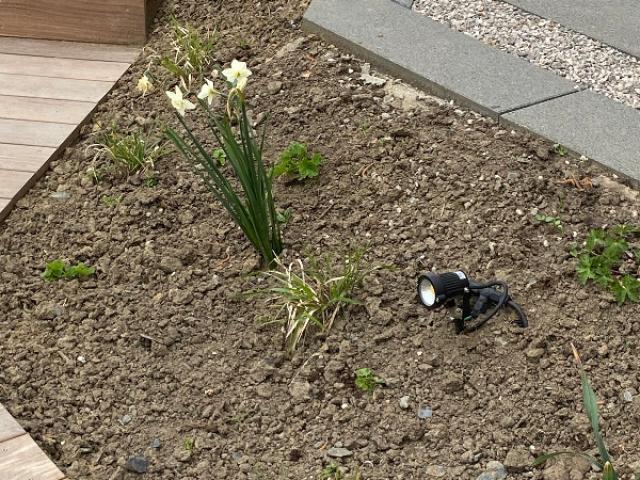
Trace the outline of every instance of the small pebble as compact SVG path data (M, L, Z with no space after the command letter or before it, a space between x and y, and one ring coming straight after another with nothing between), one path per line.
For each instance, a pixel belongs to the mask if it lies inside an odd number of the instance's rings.
M418 410L418 417L422 419L431 418L433 413L431 407L430 407L426 405L421 405Z

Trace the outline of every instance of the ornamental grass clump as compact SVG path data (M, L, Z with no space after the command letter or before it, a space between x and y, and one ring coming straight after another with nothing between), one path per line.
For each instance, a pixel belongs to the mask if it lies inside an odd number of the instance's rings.
M165 69L180 80L184 87L189 89L193 80L203 80L205 72L211 65L215 42L215 36L209 31L204 35L191 26L187 25L182 25L173 17L172 24L173 41L172 41L174 53L173 57L163 57L160 62Z
M230 68L224 70L223 74L230 89L226 95L215 89L213 81L206 80L195 100L203 112L211 139L206 144L199 139L186 121L186 113L197 108L195 103L188 99L177 85L174 91L166 92L186 133L182 135L170 127L166 132L167 137L174 143L180 153L195 166L198 173L214 196L225 208L268 266L274 266L276 257L283 249L281 231L272 190L273 178L263 159L264 130L259 141L253 131L247 112L244 90L251 72L244 63L234 60ZM214 98L221 95L226 97L226 111L220 114L214 112L211 107ZM212 148L211 142L217 143L218 150ZM221 156L225 159L223 166L220 160ZM218 149L223 150L223 156Z
M277 312L264 324L281 323L283 327L285 349L291 357L311 325L323 332L329 331L338 315L349 305L360 304L353 297L353 292L362 282L364 278L381 267L361 268L365 249L357 249L348 255L339 271L334 266L330 259L320 260L311 256L307 266L300 260L292 263L287 267L278 262L279 269L264 273L273 282L273 286L251 292L265 296Z
M106 152L108 156L117 167L129 174L133 174L139 172L144 172L148 169L154 167L155 162L164 152L160 145L150 142L139 132L133 132L129 134L123 134L113 128L102 136L100 142L97 146L99 150Z

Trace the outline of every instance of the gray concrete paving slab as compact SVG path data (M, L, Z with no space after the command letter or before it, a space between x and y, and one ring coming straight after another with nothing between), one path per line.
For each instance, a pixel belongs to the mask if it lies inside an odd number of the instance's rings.
M613 101L602 95L589 91L583 91L506 114L499 120L515 127L523 127L564 146L571 150L588 157L618 173L636 180L640 180L640 111Z
M380 68L436 95L456 100L460 104L493 117L526 106L575 92L576 86L569 81L518 58L497 50L431 19L415 14L397 3L387 0L313 0L304 17L304 27L323 36L326 40L354 51Z
M503 0L536 15L552 20L634 56L640 57L640 0Z

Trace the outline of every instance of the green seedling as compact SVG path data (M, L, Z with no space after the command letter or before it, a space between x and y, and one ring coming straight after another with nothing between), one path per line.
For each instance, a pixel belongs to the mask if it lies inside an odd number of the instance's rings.
M284 343L287 353L292 356L310 326L315 326L323 332L329 331L338 315L349 306L360 303L352 296L354 291L368 275L381 267L375 266L363 269L362 264L365 249L358 249L348 255L340 269L336 268L330 259L320 260L314 257L309 258L306 266L300 259L286 267L278 262L279 269L262 273L275 284L271 287L250 292L250 295L259 294L266 297L276 310L276 314L263 323L280 323L284 325Z
M580 283L585 284L591 281L611 292L618 303L622 304L627 301L636 302L640 301L640 281L636 275L640 264L640 259L637 248L633 243L638 241L640 233L640 228L627 225L620 225L607 229L594 229L588 234L584 247L580 250L574 249L571 254L577 258L576 270Z
M281 154L280 158L273 168L273 173L275 177L279 177L285 175L290 178L294 178L299 181L318 176L320 167L322 163L322 157L320 153L316 153L310 155L305 144L294 142Z
M290 207L282 211L278 211L276 214L277 216L277 220L280 224L284 225L288 224L291 219L292 215L292 211Z
M553 149L555 153L562 157L566 156L568 154L568 150L563 145L559 144L554 144Z
M570 455L583 457L603 472L602 475L602 480L618 480L618 476L613 466L612 460L605 443L600 428L599 421L600 421L597 398L589 379L585 371L578 353L573 344L571 345L573 353L579 370L581 379L583 405L589 420L594 440L598 453L598 458L581 452L567 451L561 451L540 455L534 462L533 466L538 466L542 465L552 458L562 455ZM635 473L636 479L640 478L640 471Z
M217 160L220 166L224 166L226 162L226 154L223 148L218 148L212 151L212 157Z
M95 272L95 268L86 266L82 261L73 266L66 264L63 260L57 259L47 263L44 271L41 276L46 281L51 282L63 279L81 279L93 275Z
M102 203L107 206L112 207L116 206L120 204L123 198L123 195L105 195L101 197L101 199Z
M158 144L154 144L146 140L141 132L135 132L128 134L121 134L116 129L112 129L103 135L100 142L97 146L100 150L105 151L117 167L129 174L133 174L141 171L143 172L154 166L156 160L164 154L163 150Z
M193 438L192 438L186 437L188 438L185 438L183 443L184 449L189 451L193 451L195 447L195 442Z
M159 182L158 178L154 176L149 176L144 179L144 185L149 188L154 188L158 186Z
M193 27L188 25L182 25L174 18L172 18L172 29L173 37L172 42L174 53L172 57L165 56L161 60L161 64L168 72L181 81L187 90L190 90L191 85L194 80L202 80L211 65L215 43L215 37L213 33L209 31L203 35Z
M380 377L376 376L372 370L368 368L361 368L355 371L355 384L358 389L362 391L370 393L374 391L377 386L385 383L384 379Z
M559 217L551 216L543 214L536 214L535 219L540 222L551 225L557 229L560 233L564 233L564 227L562 222Z
M320 473L320 480L347 480L347 478L350 480L360 480L360 475L359 470L360 469L356 468L354 474L346 478L340 469L339 465L335 463L331 463L324 468Z

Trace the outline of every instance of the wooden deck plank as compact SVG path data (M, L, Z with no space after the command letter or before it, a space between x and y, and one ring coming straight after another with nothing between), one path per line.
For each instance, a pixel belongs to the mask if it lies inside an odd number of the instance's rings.
M50 147L45 147L5 144L0 144L0 170L8 170L30 172L37 172L44 166L57 149Z
M8 37L0 37L0 52L10 54L15 54L29 56L36 56L69 59L90 60L112 62L133 63L140 53L142 49L122 46L97 44L42 40Z
M6 119L0 119L0 143L19 145L26 145L48 147L57 147L63 143L76 129L74 125Z
M34 172L26 172L6 170L0 170L0 198L12 198L18 195L22 190L31 180L34 175Z
M18 36L23 37L105 43L128 44L143 44L146 40L146 30L147 22L145 5L147 0L2 0L3 15L0 19L0 35Z
M18 436L25 434L24 430L18 423L9 413L1 403L0 406L0 444L5 441ZM8 203L8 199L0 198L0 212Z
M0 73L16 75L23 75L77 79L82 80L115 81L119 79L129 67L129 63L95 61L91 60L64 59L35 56L28 56L0 53Z
M64 479L64 475L46 455L35 443L29 435L25 434L6 441L0 444L0 472L2 472L2 478L14 480L60 480Z
M11 96L19 96L80 101L94 102L96 103L102 99L109 91L113 87L113 82L107 82L83 80L62 79L28 76L21 76L0 74L0 95Z
M89 102L41 98L5 96L0 95L0 118L9 119L39 121L44 122L74 124L75 125L82 122L86 117L95 107L95 103Z

